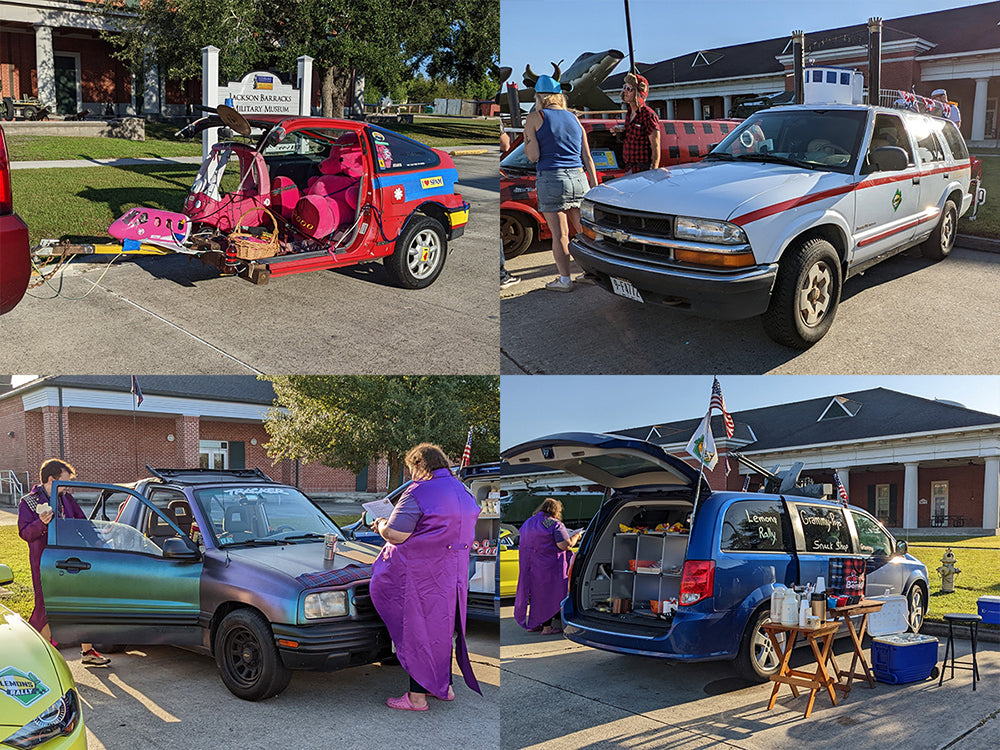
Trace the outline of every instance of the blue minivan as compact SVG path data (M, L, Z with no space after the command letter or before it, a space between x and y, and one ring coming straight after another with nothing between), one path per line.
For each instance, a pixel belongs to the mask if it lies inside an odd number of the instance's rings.
M776 586L804 584L827 576L832 557L865 557L868 596L898 594L907 597L910 630L919 631L927 608L928 584L926 566L906 552L906 542L897 542L878 520L862 509L794 494L794 488L780 494L712 491L704 480L694 503L699 471L651 442L605 434L565 433L543 437L508 449L501 454L512 468L525 463L564 470L608 488L605 502L588 527L571 575L569 596L564 600L561 611L566 637L581 644L610 651L687 661L732 660L741 676L761 682L777 671L778 661L762 626L770 620L770 597ZM663 600L678 600L674 614L654 612Z

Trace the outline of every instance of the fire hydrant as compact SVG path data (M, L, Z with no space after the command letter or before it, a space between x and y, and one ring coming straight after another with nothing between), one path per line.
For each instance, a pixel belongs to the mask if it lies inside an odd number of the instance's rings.
M949 547L941 560L942 564L936 571L942 576L941 593L953 593L955 589L954 582L954 576L962 571L956 566L956 559L954 554Z

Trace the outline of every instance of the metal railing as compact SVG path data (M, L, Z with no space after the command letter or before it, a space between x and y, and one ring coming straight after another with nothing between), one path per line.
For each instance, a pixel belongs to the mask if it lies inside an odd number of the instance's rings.
M28 472L19 472L26 482L23 485L18 474L12 470L0 470L0 495L5 495L10 496L12 504L18 500L25 492L25 486L30 484L30 477Z

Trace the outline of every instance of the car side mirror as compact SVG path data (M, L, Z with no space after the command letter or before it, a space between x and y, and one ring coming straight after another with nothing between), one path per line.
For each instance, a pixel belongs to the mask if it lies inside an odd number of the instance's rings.
M883 146L875 149L869 154L869 163L874 165L878 171L900 171L906 169L908 162L908 157L905 150L897 146Z
M896 555L903 556L907 554L908 550L908 545L906 541L898 541L896 544L895 553Z
M5 585L13 582L14 578L11 568L6 564L0 564L0 585Z
M190 560L192 561L200 559L200 553L190 548L185 540L178 538L168 538L163 541L163 557L178 560Z

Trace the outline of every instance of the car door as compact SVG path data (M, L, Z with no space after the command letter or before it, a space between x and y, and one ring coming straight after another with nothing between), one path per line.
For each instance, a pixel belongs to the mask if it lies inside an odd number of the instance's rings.
M48 544L41 558L41 577L46 609L55 641L91 641L107 643L200 645L200 584L203 562L195 544L173 522L141 495L123 486L76 482L61 486L76 494L100 493L90 519L56 518L50 523ZM105 520L118 517L118 504L128 496L140 506L140 512L130 514L130 523ZM150 531L174 531L172 537ZM53 496L61 490L58 481L53 488Z
M853 547L851 534L843 508L839 506L798 502L789 503L798 554L798 584L803 585L810 583L815 584L820 576L824 578L828 587L831 583L829 567L831 557L844 557L853 555Z
M892 595L905 595L904 588L906 572L901 564L905 560L904 556L895 556L895 543L893 539L877 520L866 513L852 508L849 512L856 531L858 552L866 558L866 594L871 596Z
M919 185L919 198L920 206L926 209L928 218L915 229L915 236L927 234L936 226L948 187L953 178L953 173L957 171L954 164L949 162L946 151L933 127L933 122L929 117L915 116L910 118L910 127L915 145L920 170Z

